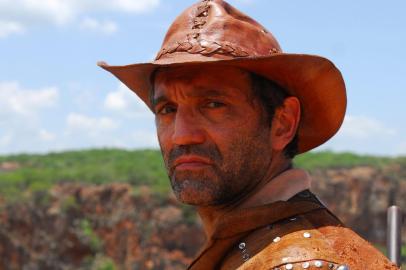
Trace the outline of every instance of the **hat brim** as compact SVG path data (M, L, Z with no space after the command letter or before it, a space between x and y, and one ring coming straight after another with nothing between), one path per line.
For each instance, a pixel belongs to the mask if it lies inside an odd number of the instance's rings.
M97 63L101 67L110 72L140 97L152 111L149 95L151 88L151 75L157 68L166 67L188 66L197 65L201 66L220 65L237 67L258 74L276 82L288 90L291 95L298 97L301 103L302 113L298 132L299 154L308 151L324 143L336 133L342 124L345 114L347 101L344 81L340 72L330 60L316 55L280 53L264 57L253 57L226 59L219 59L198 54L190 54L186 57L180 57L175 55L171 57L153 62L120 66L111 66L103 62Z

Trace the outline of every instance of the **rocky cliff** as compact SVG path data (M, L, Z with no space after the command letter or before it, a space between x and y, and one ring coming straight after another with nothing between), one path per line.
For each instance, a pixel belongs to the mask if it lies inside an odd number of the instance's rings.
M37 192L27 200L11 203L0 202L0 269L36 269L40 270L79 269L183 269L205 241L201 226L192 208L179 205L172 196L153 193L148 187L135 188L126 184L90 185L66 183L56 185L48 192ZM313 181L313 190L320 198L341 220L373 243L385 245L386 217L386 208L394 202L406 210L406 168L395 165L379 168L363 166L349 168L317 170L312 171Z

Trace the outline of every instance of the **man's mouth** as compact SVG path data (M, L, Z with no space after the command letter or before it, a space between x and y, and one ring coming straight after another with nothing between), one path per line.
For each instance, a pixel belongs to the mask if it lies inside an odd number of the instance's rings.
M206 158L199 156L192 155L188 155L186 156L182 156L176 159L174 163L173 168L176 170L189 170L200 169L204 167L209 166L213 164L212 161Z

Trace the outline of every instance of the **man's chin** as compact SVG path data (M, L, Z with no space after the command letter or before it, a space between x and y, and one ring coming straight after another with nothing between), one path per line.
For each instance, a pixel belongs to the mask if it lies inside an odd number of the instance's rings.
M210 206L217 205L219 194L219 190L214 186L204 181L204 183L199 181L189 180L185 180L181 181L177 181L171 184L175 195L178 200L182 203L197 206Z
M212 206L216 205L210 200L209 201L204 199L194 197L179 195L181 196L176 196L178 200L180 203L198 207L204 207Z
M178 201L182 203L191 205L196 206L209 206L213 204L214 199L210 196L202 193L193 189L183 189L181 190L174 190L175 195Z

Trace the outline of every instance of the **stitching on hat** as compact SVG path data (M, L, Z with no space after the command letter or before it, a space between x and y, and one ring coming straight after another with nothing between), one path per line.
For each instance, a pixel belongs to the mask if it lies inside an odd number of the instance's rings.
M187 35L187 40L171 44L167 47L163 48L159 51L155 60L159 60L163 56L167 54L171 54L177 52L185 52L193 54L200 54L204 55L217 54L227 55L236 57L259 56L256 54L250 55L244 48L235 45L226 41L221 42L219 41L215 41L205 40L200 38L200 32L201 30L207 22L207 20L211 6L208 4L213 0L202 0L197 7L196 15L193 19L192 32ZM279 49L273 48L269 52L269 54L279 53Z
M162 49L157 56L156 60L160 59L163 55L172 53L177 52L187 52L193 54L197 54L208 55L216 53L218 54L229 55L236 57L245 57L249 56L248 52L242 48L234 45L228 42L211 41L200 39L199 40L193 39L189 39L188 41L180 42L172 44L167 47Z
M212 41L201 39L191 38L188 34L188 40L183 42L177 42L166 47L161 49L156 58L157 61L163 56L167 54L171 54L177 52L185 52L193 54L200 54L204 55L219 54L232 56L237 57L262 56L253 52L250 54L243 48L229 42L225 41L222 42L218 41ZM269 55L281 52L277 49L273 48L269 51Z

